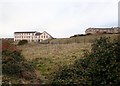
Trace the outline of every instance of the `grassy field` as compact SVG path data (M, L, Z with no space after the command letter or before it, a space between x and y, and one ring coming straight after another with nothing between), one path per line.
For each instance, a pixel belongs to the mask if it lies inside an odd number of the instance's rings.
M102 37L111 37L111 39L112 39L118 36L120 34L98 34L94 35L89 35L76 37L70 38L59 38L45 41L43 43L57 44L63 44L76 43L92 43L94 39Z
M41 75L42 79L44 82L45 83L50 83L50 80L52 80L54 75L54 71L55 72L61 67L65 65L69 65L71 64L77 59L81 58L83 54L83 50L86 49L90 49L90 43L85 44L83 43L75 43L71 44L45 44L31 45L27 45L21 46L18 48L22 50L22 53L28 61L30 61L33 66L38 70Z
M75 60L82 58L84 52L82 51L86 50L90 50L91 46L91 43L93 40L102 36L109 37L111 37L111 39L115 38L119 34L107 34L103 35L91 35L78 37L72 38L65 38L49 40L49 44L29 44L21 46L18 46L18 48L22 50L22 53L27 60L37 69L39 75L40 73L41 77L41 78L44 84L45 82L46 84L51 83L51 81L53 78L55 74L55 72L59 70L59 68L63 67L65 65L69 65L73 64Z

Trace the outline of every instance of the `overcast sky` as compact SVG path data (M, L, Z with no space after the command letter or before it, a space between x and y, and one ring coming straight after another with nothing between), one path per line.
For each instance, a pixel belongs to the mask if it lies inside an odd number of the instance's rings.
M84 33L87 28L92 27L117 27L118 25L118 1L120 0L99 0L101 1L95 0L0 0L0 38L3 37L13 37L13 33L17 31L39 31L41 32L46 31L52 35L52 36L57 38L62 37L67 37L71 36L75 34L80 34Z

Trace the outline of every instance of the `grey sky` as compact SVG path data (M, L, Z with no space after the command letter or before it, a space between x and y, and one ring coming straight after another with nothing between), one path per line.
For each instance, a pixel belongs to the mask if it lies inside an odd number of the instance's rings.
M99 0L101 1L93 0L1 0L0 3L0 37L13 37L13 33L16 31L39 31L41 32L46 31L52 35L54 37L68 37L72 35L77 34L84 33L85 29L89 28L90 27L113 27L118 25L118 1L120 0Z

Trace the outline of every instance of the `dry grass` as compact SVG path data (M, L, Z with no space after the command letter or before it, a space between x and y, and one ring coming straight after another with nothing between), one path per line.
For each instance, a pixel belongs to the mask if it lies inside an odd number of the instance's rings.
M49 41L49 43L52 43L50 44L29 44L17 47L22 50L22 54L24 55L26 59L32 63L32 65L36 67L41 75L41 77L44 83L50 83L54 76L56 71L60 70L58 69L65 65L69 65L73 64L75 60L80 59L83 55L83 50L89 49L87 50L89 50L91 46L91 43L93 40L102 36L107 37L111 37L112 39L116 37L117 37L118 34L105 34L103 35L91 35L78 37L72 38L55 39Z
M22 46L21 46L18 48L22 50L22 53L28 61L32 62L42 75L42 78L45 83L50 83L50 78L52 81L53 75L54 77L54 72L55 72L61 67L65 65L70 65L77 59L81 58L83 54L83 50L88 49L90 49L90 43L85 43L87 44L81 43L73 43L71 44L36 44L38 45L34 44L30 44Z
M71 54L71 56L76 54L76 56L80 56L81 55L81 51L90 47L90 43L85 43L87 44L81 43L74 43L70 44L39 44L35 45L37 44L31 45L24 45L19 47L19 49L23 50L22 51L23 56L24 55L27 60L32 60L38 58L50 57L48 58L53 57L63 57L58 59L63 59L64 55L66 58L66 56L70 56Z
M76 37L70 38L60 38L49 40L48 39L49 43L54 44L62 44L75 43L92 43L94 39L102 37L111 37L111 39L117 38L116 37L120 34L98 34L94 35L89 35Z

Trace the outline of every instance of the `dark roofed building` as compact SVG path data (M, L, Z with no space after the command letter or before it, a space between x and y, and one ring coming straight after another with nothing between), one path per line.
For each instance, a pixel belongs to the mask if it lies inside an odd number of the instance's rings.
M41 41L49 39L54 38L52 36L45 31L42 33L35 31L30 31L26 32L22 31L23 32L14 32L14 41L18 41L17 42L21 40L28 40L28 42L43 42Z
M120 33L120 27L116 27L112 28L90 28L86 29L85 33L88 34L100 34L103 33L101 34L106 33L110 34L114 33L115 34Z
M14 34L17 33L36 33L36 31L25 31L27 32L21 31L23 32L14 32Z

